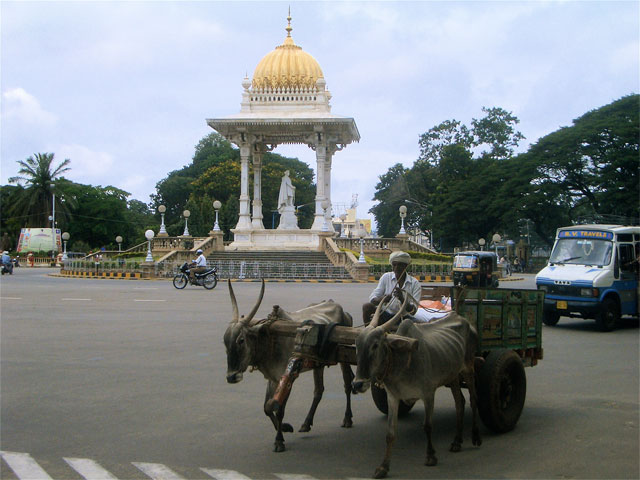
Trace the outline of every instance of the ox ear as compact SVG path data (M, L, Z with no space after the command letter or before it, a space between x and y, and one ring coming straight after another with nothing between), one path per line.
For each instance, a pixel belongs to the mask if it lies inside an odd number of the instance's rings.
M405 337L393 334L386 334L386 340L389 345L391 349L397 352L411 352L416 350L418 346L418 341L417 339Z

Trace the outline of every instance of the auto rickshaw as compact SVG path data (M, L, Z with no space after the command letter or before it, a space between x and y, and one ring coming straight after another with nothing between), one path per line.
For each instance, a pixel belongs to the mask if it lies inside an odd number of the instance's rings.
M499 284L500 273L498 267L497 255L495 253L486 251L467 251L458 253L454 258L453 265L453 281L455 286L460 285L466 285L480 287L488 287L497 288Z

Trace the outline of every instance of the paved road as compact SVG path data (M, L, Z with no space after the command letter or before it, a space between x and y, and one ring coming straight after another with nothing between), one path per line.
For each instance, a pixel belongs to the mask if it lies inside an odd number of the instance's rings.
M40 478L72 479L93 478L141 479L156 478L283 479L340 479L370 477L383 452L386 422L367 394L354 397L354 429L339 428L345 404L339 368L330 368L325 376L325 393L311 432L286 435L287 452L272 453L273 430L262 411L264 381L259 373L246 374L241 384L228 385L225 380L226 363L222 336L231 315L230 297L223 282L213 291L192 287L177 292L167 281L90 280L49 277L44 270L20 268L13 276L3 276L0 285L1 317L0 336L2 458L0 476L7 479ZM557 327L543 327L544 361L527 371L528 389L525 410L515 431L497 436L482 428L484 444L473 448L469 438L470 415L467 419L462 453L449 453L447 448L453 437L455 410L448 391L437 393L433 440L440 460L436 468L423 467L425 447L421 408L416 407L400 425L392 460L390 478L639 478L639 393L638 322L632 321L612 333L597 333L592 322L563 319ZM268 283L259 315L266 315L275 303L292 310L321 299L333 298L358 318L360 305L374 285L366 284ZM297 427L301 424L311 399L311 379L306 374L297 381L287 408L287 418ZM238 283L234 285L242 314L249 311L258 295L259 283ZM503 282L504 287L532 287L532 277L525 276L521 282Z

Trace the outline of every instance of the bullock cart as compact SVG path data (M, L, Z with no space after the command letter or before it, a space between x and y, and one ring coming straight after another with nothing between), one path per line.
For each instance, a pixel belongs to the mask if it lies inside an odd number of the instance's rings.
M443 295L451 297L458 313L466 317L478 332L479 341L476 357L476 379L479 413L484 424L493 431L500 433L510 431L515 427L524 406L526 391L526 376L524 367L535 366L543 356L541 337L544 292L534 290L450 287L423 287L423 299L440 299ZM269 405L274 411L285 406L293 384L300 372L321 365L331 366L341 362L357 365L355 340L361 330L356 327L308 324L303 326L285 321L275 321L268 326L276 342L279 336L295 337L296 343L293 355ZM372 394L375 405L383 413L387 414L387 398L383 386L372 386ZM405 414L412 408L413 404L401 403L400 414Z

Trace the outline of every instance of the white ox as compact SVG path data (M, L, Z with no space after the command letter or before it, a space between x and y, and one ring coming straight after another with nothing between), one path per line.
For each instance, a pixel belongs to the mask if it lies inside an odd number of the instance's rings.
M236 384L242 380L244 372L250 367L259 370L268 381L265 397L264 412L271 420L277 432L273 451L280 452L285 450L283 432L292 432L293 428L290 424L281 422L284 416L284 406L280 406L275 412L268 406L285 371L294 349L295 338L282 336L276 339L269 333L268 322L284 320L300 323L307 321L320 324L335 323L342 326L352 326L352 318L340 305L330 300L319 303L294 312L286 312L276 305L268 319L253 319L261 303L264 294L265 284L263 279L258 301L248 315L240 317L237 303L230 280L228 284L233 310L233 317L224 334L224 339L227 355L227 382ZM312 405L299 431L304 432L310 431L315 412L324 392L323 377L323 367L313 368L314 382L314 391ZM349 364L341 363L346 399L346 409L341 427L348 428L352 426L351 396L351 385L354 375Z
M461 375L469 389L471 406L473 413L472 442L479 447L481 441L477 421L476 395L474 377L474 357L477 345L477 332L465 318L453 312L442 319L429 323L415 323L409 319L402 321L395 335L387 334L402 315L404 308L383 325L377 326L384 301L379 304L372 321L356 338L357 366L356 377L352 383L354 393L365 392L373 381L384 385L388 396L388 427L385 456L380 466L375 470L374 478L383 478L388 473L392 446L396 437L399 401L412 402L422 398L425 408L424 430L427 438L426 465L435 467L437 460L431 439L432 419L435 392L438 387L446 385L451 388L455 400L457 417L456 435L450 449L455 452L460 451L462 440L464 401L460 385Z

